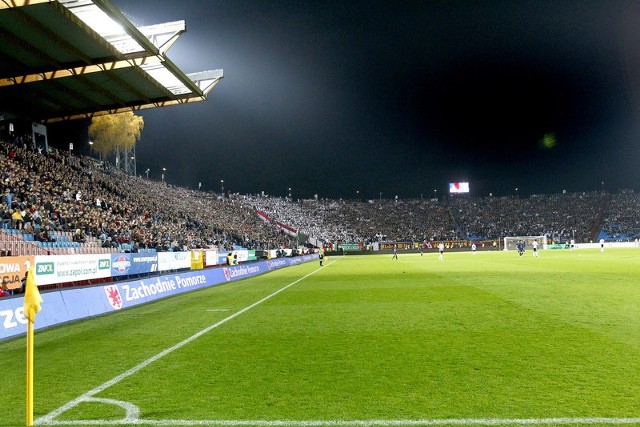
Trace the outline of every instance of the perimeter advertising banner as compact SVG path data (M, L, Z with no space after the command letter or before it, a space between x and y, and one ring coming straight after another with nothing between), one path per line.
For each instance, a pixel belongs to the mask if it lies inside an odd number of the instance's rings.
M64 255L57 255L35 256L35 281L39 286L45 285L111 277L111 254L92 254L90 255L76 255L72 256Z
M191 270L199 270L203 269L204 263L204 252L200 251L195 251L191 252Z
M186 251L184 252L157 252L158 260L158 271L165 271L185 269L191 269L191 252Z
M239 263L247 262L249 259L249 254L248 250L242 249L244 250L240 250L234 251L237 255L237 259Z
M14 256L10 257L0 257L0 282L7 279L9 289L21 288L21 281L25 274L32 265L34 265L34 256Z
M41 293L42 299L42 309L38 314L34 325L36 330L42 329L62 323L99 315L119 310L181 293L242 279L264 273L274 269L286 267L317 259L317 254L291 258L284 258L250 264L164 275L145 279L113 283L101 286L64 289ZM27 333L27 322L23 310L24 298L20 296L0 299L0 340ZM36 279L38 285L42 284Z
M362 250L362 243L342 243L341 248L346 251L357 251Z
M218 256L218 252L216 251L209 250L205 251L205 266L213 266L218 265L218 260L219 262Z
M158 271L158 253L118 253L116 254L111 254L111 275L114 277L150 273Z

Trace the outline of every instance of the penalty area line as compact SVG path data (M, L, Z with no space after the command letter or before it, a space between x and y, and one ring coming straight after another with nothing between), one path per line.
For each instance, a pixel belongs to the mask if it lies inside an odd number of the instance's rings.
M604 418L593 417L589 418L534 418L512 419L479 418L453 419L430 419L366 420L231 420L147 420L143 419L107 420L87 420L61 421L51 420L45 424L50 425L140 425L163 426L219 426L240 427L244 426L275 427L369 427L378 426L382 427L401 426L493 426L516 425L521 426L544 425L624 425L640 423L640 418Z
M205 328L195 334L149 358L123 373L95 388L61 406L53 411L35 420L34 424L39 425L74 425L82 425L82 423L77 424L67 421L63 423L55 420L55 418L70 409L85 401L89 401L93 396L118 383L141 370L152 363L190 343L205 334L240 315L250 310L309 277L320 271L323 268L318 268L301 277L252 304ZM126 419L121 421L122 425L131 424L137 424L136 420ZM84 424L101 424L99 423L87 423L85 419ZM190 425L188 424L166 424L169 425ZM102 424L114 424L110 421ZM118 422L113 425L120 425Z

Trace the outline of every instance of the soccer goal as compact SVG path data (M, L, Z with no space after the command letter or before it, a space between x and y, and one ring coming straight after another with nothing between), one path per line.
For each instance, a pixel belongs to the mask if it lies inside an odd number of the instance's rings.
M517 245L519 241L524 241L526 250L532 250L532 244L536 239L539 245L538 249L547 249L547 236L514 236L512 237L504 237L504 250L517 250Z

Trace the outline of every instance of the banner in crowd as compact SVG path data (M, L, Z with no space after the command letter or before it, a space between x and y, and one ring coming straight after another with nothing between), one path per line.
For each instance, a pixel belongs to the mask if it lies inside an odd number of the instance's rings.
M111 283L103 286L84 287L64 289L41 293L43 303L34 326L36 330L75 320L96 316L134 306L181 293L242 279L267 272L273 269L285 267L317 259L317 254L305 256L258 262L250 264L164 275L148 278L129 281ZM0 340L26 333L27 323L23 307L24 297L0 298ZM36 274L36 284L41 285L38 281Z
M276 226L278 228L282 231L290 236L294 237L298 235L298 231L289 226L278 221L273 222Z

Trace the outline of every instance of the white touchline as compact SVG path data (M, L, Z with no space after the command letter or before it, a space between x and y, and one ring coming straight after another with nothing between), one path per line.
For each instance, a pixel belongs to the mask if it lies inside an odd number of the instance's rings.
M478 418L468 418L466 419L385 419L359 420L226 420L173 420L169 419L161 420L134 419L114 420L92 420L52 421L46 424L51 425L77 425L81 426L120 425L178 426L212 426L245 427L251 426L266 427L372 427L376 426L385 427L416 426L516 426L553 425L623 425L640 423L640 418L538 418L516 419Z
M61 414L82 402L87 400L95 395L116 384L128 377L136 373L150 364L190 343L198 338L230 320L255 307L314 274L322 270L319 268L300 278L267 296L235 313L204 329L173 346L168 348L144 361L132 368L75 399L72 400L46 415L37 419L33 424L48 424Z

